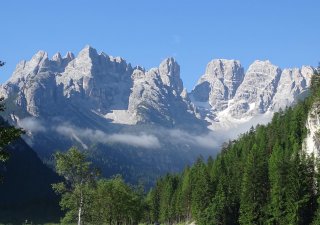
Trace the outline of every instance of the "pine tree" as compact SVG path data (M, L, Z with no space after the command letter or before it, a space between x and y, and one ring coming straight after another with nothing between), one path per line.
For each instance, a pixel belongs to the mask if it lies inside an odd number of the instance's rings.
M286 179L288 172L288 164L289 158L285 158L285 151L277 144L273 149L272 153L269 160L269 169L270 191L270 202L269 206L270 216L269 222L273 224L288 224L285 217L286 209L285 205L286 201Z
M155 188L154 188L150 190L147 197L147 202L149 206L150 212L150 218L151 222L155 222L159 221L160 202L160 195L159 191Z
M265 156L263 149L259 149L256 143L248 155L246 160L241 188L240 213L240 219L239 217L240 224L246 225L261 224L266 218L265 214L268 192L268 184L267 159Z
M231 224L228 220L229 215L228 214L228 207L229 207L227 198L228 198L226 191L226 177L222 176L221 175L221 179L218 185L217 190L212 201L212 202L206 210L205 215L205 224L210 225L226 225Z
M191 172L192 194L192 200L191 204L192 214L193 218L196 219L197 223L200 224L204 224L205 209L208 207L212 199L213 195L212 189L212 185L208 171L206 166L202 159L200 159L202 158L198 159Z
M314 177L313 166L310 162L301 151L297 147L293 154L290 163L286 188L286 209L287 213L286 217L289 224L307 224L311 221L314 211L313 206L315 202L314 191Z
M179 203L178 203L181 211L181 215L184 220L189 221L191 220L191 209L192 193L191 174L191 170L188 166L185 170L181 179L181 190L178 195Z

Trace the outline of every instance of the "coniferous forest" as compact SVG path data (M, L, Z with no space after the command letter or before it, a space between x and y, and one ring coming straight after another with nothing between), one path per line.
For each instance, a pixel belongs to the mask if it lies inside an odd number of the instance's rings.
M303 148L303 141L307 134L306 121L310 108L319 101L319 74L315 74L312 79L311 94L305 101L299 103L294 107L275 113L271 122L267 126L260 125L241 135L237 140L229 142L215 159L209 158L206 163L201 157L192 167L187 167L182 174L174 175L170 174L158 180L156 185L149 193L146 199L148 206L147 218L151 221L159 221L166 224L172 224L184 221L196 221L196 224L210 225L235 224L247 225L254 224L320 224L320 185L319 161L313 155L307 155Z

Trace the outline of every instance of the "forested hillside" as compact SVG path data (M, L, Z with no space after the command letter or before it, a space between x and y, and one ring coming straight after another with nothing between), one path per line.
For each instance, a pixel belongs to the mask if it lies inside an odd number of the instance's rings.
M182 221L195 221L199 225L239 224L243 225L258 224L320 224L320 175L319 160L312 155L306 153L303 147L304 139L308 133L306 122L309 110L319 101L320 92L319 77L318 73L313 76L310 97L291 108L275 113L271 122L265 126L260 125L241 135L237 140L227 143L218 156L214 159L210 158L207 162L200 158L191 168L187 167L182 174L169 174L158 180L156 185L149 193L147 197L149 208L148 217L150 221L158 221L162 223L170 224Z

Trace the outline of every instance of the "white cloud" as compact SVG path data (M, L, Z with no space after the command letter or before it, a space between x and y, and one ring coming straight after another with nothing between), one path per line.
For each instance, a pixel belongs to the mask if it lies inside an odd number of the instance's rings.
M273 113L269 113L268 111L268 113L260 115L255 116L249 120L245 122L241 123L235 124L231 127L221 128L218 127L214 132L220 136L220 139L222 139L226 141L230 139L236 139L240 136L239 135L244 133L250 130L251 127L255 127L259 124L261 125L265 125L269 123L272 119Z
M224 142L237 138L239 134L248 131L252 125L254 126L259 123L261 124L265 124L270 121L271 115L265 116L259 116L252 119L245 123L235 125L233 129L227 128L218 128L214 131L203 133L192 133L184 130L176 129L168 129L159 127L156 129L146 129L134 132L125 132L108 134L100 130L88 129L83 129L67 123L64 123L54 127L45 127L41 121L31 117L24 118L18 122L18 125L28 132L43 132L55 130L60 134L75 140L83 146L83 148L88 148L87 144L90 143L117 144L124 144L139 148L154 149L158 149L169 143L180 145L187 144L187 145L198 146L204 149L219 150Z
M45 132L46 130L46 129L42 123L38 120L32 117L28 117L23 119L19 121L18 120L18 125L22 128L27 132Z
M161 146L159 141L158 138L153 135L142 133L138 134L140 135L124 134L113 134L109 136L107 140L111 142L128 144L136 147L151 148L160 148L160 146Z
M197 134L189 133L185 131L184 131L176 129L172 130L168 130L168 132L167 132L172 139L173 141L188 144L190 144L204 148L210 149L214 149L215 148L220 147L221 142L222 141L217 139L217 136L212 132L207 133L203 134Z
M137 147L152 149L153 148L160 148L160 143L157 137L153 135L144 133L135 134L123 133L107 134L100 130L85 129L77 128L68 124L64 124L56 127L56 131L62 135L74 138L84 146L86 146L82 140L87 140L92 142L108 144L113 143L119 143Z

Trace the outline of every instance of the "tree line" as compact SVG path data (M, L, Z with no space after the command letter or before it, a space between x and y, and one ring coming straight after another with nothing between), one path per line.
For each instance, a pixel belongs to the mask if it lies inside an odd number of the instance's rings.
M309 110L320 100L320 75L318 71L312 78L311 85L311 95L304 101L299 103L294 107L275 113L271 122L267 126L260 125L241 135L236 141L231 141L223 147L220 154L214 159L210 158L205 162L201 157L191 168L187 167L181 175L169 174L158 180L155 186L149 193L146 199L149 206L148 217L152 221L159 221L166 224L175 224L181 221L195 221L200 225L225 225L284 224L296 225L307 224L320 225L320 161L312 155L307 154L303 146L304 140L308 133L306 122Z

